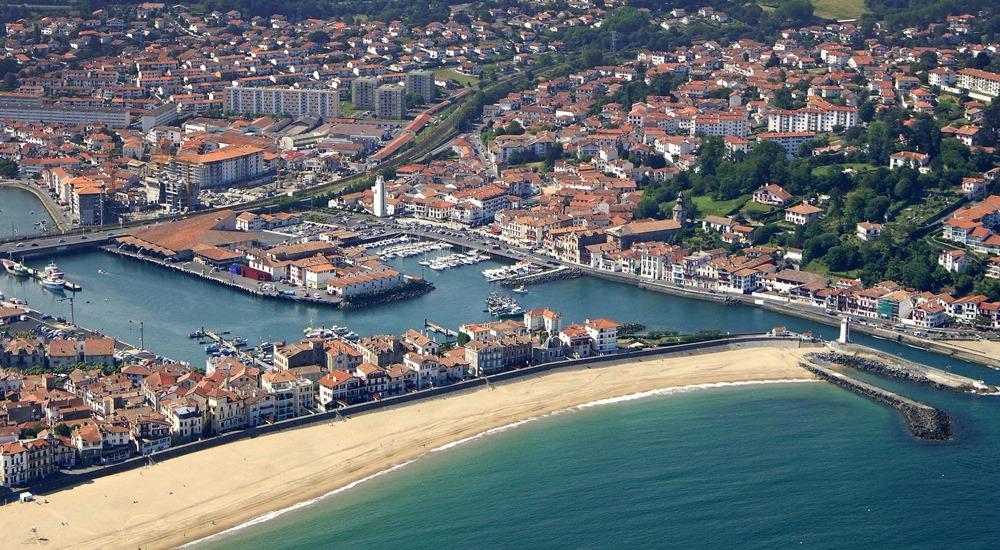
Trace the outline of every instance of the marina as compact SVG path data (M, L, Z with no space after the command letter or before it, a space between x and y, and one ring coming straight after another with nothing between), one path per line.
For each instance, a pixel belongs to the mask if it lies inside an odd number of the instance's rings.
M50 262L44 269L38 270L28 267L21 263L11 259L0 260L7 274L16 278L32 278L38 281L41 286L48 290L55 292L60 293L64 290L68 290L72 292L78 292L82 290L82 286L78 284L66 280L65 273L54 262Z

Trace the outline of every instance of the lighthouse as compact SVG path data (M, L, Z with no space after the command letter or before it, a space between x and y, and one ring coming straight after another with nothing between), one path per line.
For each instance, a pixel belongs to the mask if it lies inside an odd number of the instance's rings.
M386 197L385 184L384 179L382 175L378 175L372 190L373 190L373 212L376 217L381 218L387 217Z
M838 343L845 344L849 343L850 338L849 330L849 317L845 315L845 316L841 318L840 333L838 340Z

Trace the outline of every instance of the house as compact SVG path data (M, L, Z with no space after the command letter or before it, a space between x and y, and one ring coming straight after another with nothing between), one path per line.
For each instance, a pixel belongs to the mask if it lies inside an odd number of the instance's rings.
M806 203L803 203L789 208L785 210L785 220L796 225L804 225L819 218L823 211L822 209Z
M967 265L968 261L966 251L959 249L943 251L938 257L938 264L945 268L946 271L959 273L963 271Z
M856 234L859 239L863 241L871 241L875 240L880 236L884 225L870 222L858 222L856 229Z
M930 159L929 155L922 153L904 151L891 154L889 165L890 169L894 169L906 167L920 171L922 173L926 173L930 171Z
M792 197L792 195L776 184L766 184L757 189L752 196L753 202L775 206L784 206Z
M586 332L590 338L592 347L594 354L601 355L611 353L616 353L618 349L617 342L617 331L620 324L606 319L588 320L583 325Z
M342 404L349 404L363 400L367 395L364 383L359 377L341 370L334 370L319 380L319 390L317 394L317 401L322 410L328 410L336 408Z

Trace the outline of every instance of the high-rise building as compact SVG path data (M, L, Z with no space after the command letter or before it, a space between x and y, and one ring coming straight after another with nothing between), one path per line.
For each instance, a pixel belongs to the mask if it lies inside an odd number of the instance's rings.
M376 88L376 104L375 109L377 118L398 120L403 118L406 110L405 101L405 89L397 85L384 85Z
M361 77L354 80L351 85L352 99L352 104L355 109L375 109L375 93L380 81L375 77Z
M339 91L335 89L325 89L266 87L229 87L224 90L223 109L228 112L249 114L286 115L295 117L308 116L331 117L339 116Z
M425 101L429 103L433 101L435 93L435 89L434 72L426 70L419 70L407 73L406 78L406 91L408 94L421 95Z

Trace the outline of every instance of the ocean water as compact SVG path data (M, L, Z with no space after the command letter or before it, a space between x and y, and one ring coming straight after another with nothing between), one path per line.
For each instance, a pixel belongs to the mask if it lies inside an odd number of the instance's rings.
M553 548L644 547L993 548L1000 526L997 495L1000 490L1000 398L956 394L861 374L861 378L948 410L955 420L955 440L944 444L912 440L898 413L823 383L740 386L672 394L558 414L455 446L277 518L197 545L210 548L368 548L389 545L406 548L479 547ZM77 322L138 343L137 321L144 321L147 347L157 353L201 365L205 354L187 334L201 325L258 340L299 339L306 325L346 324L359 333L396 332L421 325L425 318L451 327L485 318L482 301L492 288L479 273L490 263L425 274L439 289L417 299L355 311L341 311L256 298L214 284L100 252L57 257L69 279L84 285L76 297ZM777 325L835 338L836 328L753 308L720 305L648 292L623 284L584 278L538 286L516 299L527 308L547 306L562 311L566 323L601 316L676 331L760 332ZM854 340L907 358L1000 384L1000 371L858 334ZM68 305L37 284L0 275L0 291L26 299L36 309L68 317ZM0 188L0 229L11 224L10 193ZM422 272L413 258L393 262L407 273Z
M973 397L938 395L954 405L987 404L991 414L970 426L963 417L958 440L948 443L927 443L910 438L896 413L822 382L710 389L597 407L549 417L436 454L304 508L194 546L207 549L376 548L626 548L630 547L853 548L994 548L997 529L996 491L1000 486L995 466L1000 444L995 423L997 403Z

